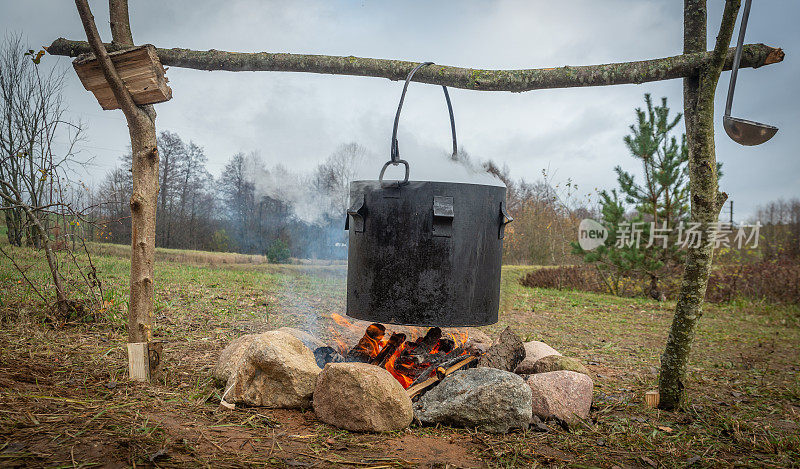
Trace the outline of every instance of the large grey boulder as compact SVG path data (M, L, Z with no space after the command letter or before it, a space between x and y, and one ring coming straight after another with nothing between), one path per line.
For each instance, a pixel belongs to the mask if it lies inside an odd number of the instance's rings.
M403 386L384 368L363 363L328 363L317 378L313 395L313 407L318 418L324 422L342 429L364 432L381 432L401 430L409 426L413 419L412 402Z
M532 341L524 343L525 357L519 364L514 371L519 374L527 374L534 373L534 364L543 357L554 355L561 355L560 353L545 343L538 341Z
M240 357L234 365L229 364L219 367L232 370L227 382L223 400L230 403L277 408L311 408L313 390L316 378L320 371L310 350L298 339L289 333L281 331L271 331L256 335L247 340L248 344L243 352L231 353L226 358Z
M593 383L592 379L585 374L572 371L554 371L550 372L529 375L526 380L532 392L532 414L544 419L558 419L570 425L576 424L580 421L588 418L592 401Z
M414 406L415 417L422 423L434 424L438 423L469 428L477 428L482 431L504 433L515 428L527 428L532 416L531 409L531 389L520 376L510 372L492 368L480 367L456 372L443 379L436 387L424 394Z

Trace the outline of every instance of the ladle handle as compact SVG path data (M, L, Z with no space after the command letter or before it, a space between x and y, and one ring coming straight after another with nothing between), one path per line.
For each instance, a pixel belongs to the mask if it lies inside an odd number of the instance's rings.
M732 66L725 111L725 116L728 117L731 113L733 97L743 46L748 19L751 6L751 0L745 0L745 4L742 11L742 20L740 28L734 57Z
M389 165L396 165L403 164L405 167L405 178L402 182L397 180L397 185L408 184L409 170L408 163L400 158L397 136L400 115L409 83L416 72L422 67L433 64L433 62L423 62L414 67L407 75L399 103L394 122L391 146L390 160L384 164L379 177L379 180L383 186L383 178L385 171ZM457 155L457 143L456 130L453 110L447 87L443 85L442 86L449 114L451 127L452 136L453 156Z

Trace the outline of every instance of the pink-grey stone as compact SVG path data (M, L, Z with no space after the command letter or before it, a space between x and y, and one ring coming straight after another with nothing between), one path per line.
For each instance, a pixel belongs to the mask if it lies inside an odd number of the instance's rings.
M592 379L587 375L572 371L555 371L530 375L525 379L532 392L532 414L544 419L558 419L570 425L574 425L580 421L588 418L592 401L593 383Z

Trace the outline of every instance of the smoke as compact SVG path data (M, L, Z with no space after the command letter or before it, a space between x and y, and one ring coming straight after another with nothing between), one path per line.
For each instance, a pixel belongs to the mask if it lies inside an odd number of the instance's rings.
M283 202L291 210L294 217L307 224L328 224L332 218L341 218L346 212L350 181L359 180L377 180L382 163L376 156L356 143L342 145L320 165L314 174L294 172L280 164L270 168L265 167L257 154L253 154L248 177L254 187L257 200L266 197ZM409 167L411 181L434 181L505 186L502 180L487 170L483 163L475 160L462 147L456 155L450 155L435 148L421 146L411 139L407 149ZM404 175L403 165L396 166L390 165L385 174L385 180L403 179Z
M253 190L252 215L255 225L239 234L239 244L268 253L272 242L278 238L286 242L293 257L317 259L345 259L347 254L347 233L344 229L345 214L349 204L349 187L351 182L358 180L376 180L384 160L355 142L341 145L311 172L295 172L280 164L268 168L256 151L247 155L243 170L243 177ZM504 186L503 181L488 171L488 164L473 158L462 148L455 157L446 153L440 148L420 146L408 137L407 144L402 151L410 166L410 181L433 181ZM389 166L385 176L386 181L404 178L404 167Z
M290 208L293 216L297 219L308 224L319 224L327 222L327 219L334 215L331 209L333 195L319 190L315 185L311 175L291 171L282 165L277 165L273 168L269 168L256 164L248 177L249 181L254 185L256 201L266 197L280 201Z
M473 158L462 146L456 155L452 155L438 147L420 144L416 139L406 137L400 144L401 158L409 163L409 180L416 181L432 181L500 186L505 186L502 180L486 170L484 163ZM383 164L390 159L387 155L384 160L378 158L363 166L357 172L357 180L377 180ZM405 169L402 165L390 165L385 172L384 180L395 180L403 178Z

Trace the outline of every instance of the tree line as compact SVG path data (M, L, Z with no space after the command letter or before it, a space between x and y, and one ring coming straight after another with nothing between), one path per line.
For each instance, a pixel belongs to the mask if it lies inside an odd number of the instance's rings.
M282 165L267 166L258 152L236 153L229 158L220 176L214 177L207 168L208 158L202 146L171 131L161 131L158 136L160 189L157 210L156 243L159 247L245 253L267 255L271 260L284 261L289 257L327 259L346 259L347 234L344 230L344 217L349 201L349 185L356 177L359 170L372 156L362 145L354 142L342 144L312 170L305 173L293 171ZM503 168L491 161L476 163L479 167L501 179L508 189L508 210L515 219L508 232L504 258L511 263L559 264L567 261L570 240L574 238L573 225L577 217L588 214L588 209L573 200L577 187L568 181L564 192L552 184L546 172L534 183L512 178L507 167ZM120 158L120 165L108 173L94 192L91 216L97 227L93 236L98 241L126 244L130 242L131 231L129 202L132 192L131 153ZM475 165L466 152L461 152L457 163Z
M343 229L349 184L360 160L366 157L367 151L357 143L343 144L310 173L293 172L281 164L269 168L257 152L237 153L229 158L221 174L215 178L207 169L208 158L203 147L190 140L186 141L175 132L161 131L158 136L160 188L157 209L156 243L159 247L216 251L232 251L249 254L263 254L285 262L289 255L302 258L341 259L346 258L346 234ZM131 153L120 158L120 166L109 172L96 191L96 208L92 214L99 227L96 234L97 241L129 244L131 233L129 201L132 192Z

